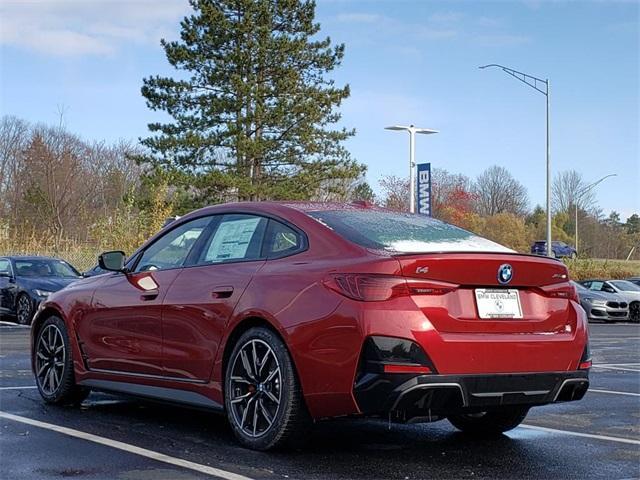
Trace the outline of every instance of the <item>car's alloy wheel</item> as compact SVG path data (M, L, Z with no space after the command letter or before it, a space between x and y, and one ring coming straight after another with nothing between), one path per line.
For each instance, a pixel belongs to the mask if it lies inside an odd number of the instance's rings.
M231 413L236 424L245 434L251 437L257 437L266 433L273 424L281 403L281 369L275 354L269 345L260 339L252 339L240 347L233 360L230 382L230 394Z
M629 317L630 321L635 322L640 322L640 302L632 302L629 307Z
M36 375L39 387L47 395L54 395L60 386L64 374L66 355L66 350L62 334L59 329L55 324L49 324L40 331L36 348Z
M29 297L25 294L21 294L18 299L16 309L16 313L19 324L24 325L29 325L31 321L32 311L32 303Z
M71 347L66 326L63 320L55 316L46 319L40 327L36 335L35 347L33 351L36 382L40 394L47 403L58 404L78 404L87 397L90 392L88 388L76 385Z
M285 345L277 334L269 329L261 327L254 327L242 334L235 344L226 364L225 375L225 407L231 427L238 440L247 447L259 450L265 450L293 445L299 445L309 420L300 385L291 357Z

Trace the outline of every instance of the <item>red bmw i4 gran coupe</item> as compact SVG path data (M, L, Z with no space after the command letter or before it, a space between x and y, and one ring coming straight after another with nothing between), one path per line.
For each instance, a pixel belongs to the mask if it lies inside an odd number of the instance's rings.
M375 416L398 422L449 420L458 430L492 436L520 425L531 406L582 399L588 387L589 356L587 322L564 264L554 259L520 254L459 228L424 216L389 211L366 204L271 203L263 202L220 205L198 210L168 225L125 261L123 252L104 252L98 262L108 273L81 280L56 293L40 305L32 325L32 365L41 397L48 403L78 403L92 390L116 392L225 412L235 435L244 446L262 450L290 445L301 437L310 421L337 416Z

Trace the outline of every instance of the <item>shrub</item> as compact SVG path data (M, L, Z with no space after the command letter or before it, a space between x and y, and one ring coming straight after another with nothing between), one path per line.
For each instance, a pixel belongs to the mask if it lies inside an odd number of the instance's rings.
M565 263L569 269L570 277L576 281L599 278L604 279L621 279L640 275L640 262L634 261L599 260L591 259L578 259L572 260L566 259Z

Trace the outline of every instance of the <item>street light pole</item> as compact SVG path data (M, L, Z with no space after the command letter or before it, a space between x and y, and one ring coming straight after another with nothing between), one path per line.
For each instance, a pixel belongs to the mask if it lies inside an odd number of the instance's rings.
M410 213L415 213L415 154L415 131L412 127L409 131L410 137L410 158L409 162L410 176Z
M548 79L544 80L522 72L517 71L499 64L491 64L478 67L481 69L492 67L498 68L546 96L546 208L547 212L546 225L547 230L546 235L546 248L548 256L553 256L552 243L551 199L551 175L550 152L550 83Z
M393 126L385 127L385 129L399 131L404 130L409 132L410 143L409 154L409 169L410 173L409 177L410 181L409 184L410 196L409 207L410 213L415 213L415 197L416 193L415 182L415 137L416 133L421 134L434 134L439 132L435 130L415 127L414 125L407 126L395 125Z
M606 179L610 177L617 176L617 174L609 174L590 184L580 190L576 193L575 208L575 245L576 255L579 251L578 234L578 215L579 203L582 197L590 190L599 184Z
M551 174L550 151L550 87L549 80L546 78L546 207L547 211L546 226L546 233L547 255L553 257L552 238L552 228L551 205Z

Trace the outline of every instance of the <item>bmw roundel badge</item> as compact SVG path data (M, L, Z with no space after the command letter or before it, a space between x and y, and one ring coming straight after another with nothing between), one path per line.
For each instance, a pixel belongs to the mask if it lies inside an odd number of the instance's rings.
M499 267L498 272L498 280L500 284L507 284L511 281L513 274L513 270L511 265L509 264L504 264Z

